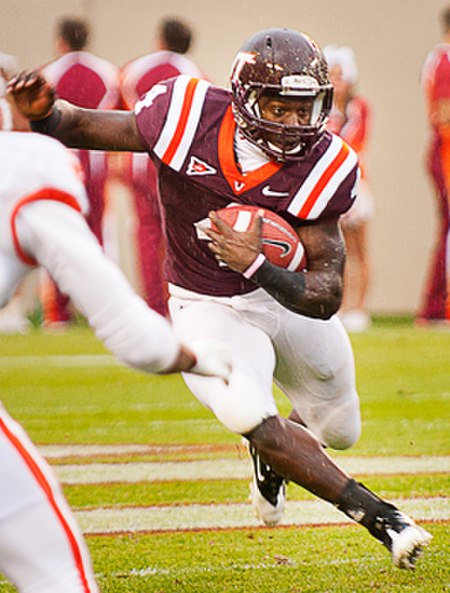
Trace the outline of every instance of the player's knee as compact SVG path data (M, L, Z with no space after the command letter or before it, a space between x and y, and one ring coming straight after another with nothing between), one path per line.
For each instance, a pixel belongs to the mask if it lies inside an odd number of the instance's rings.
M360 428L355 426L350 427L346 427L346 431L337 431L333 429L323 432L322 441L329 447L336 450L344 450L349 448L353 446L358 440L360 436Z
M231 431L238 434L245 434L251 431L263 421L264 419L277 413L276 407L272 397L264 397L260 387L250 380L240 377L234 388L232 380L225 394L215 398L211 406L214 413L220 422Z
M215 406L213 411L220 422L231 431L237 434L245 434L251 431L262 422L267 415L262 408L255 408L244 401L240 401L235 405L228 405L229 401L226 405L220 405Z
M359 406L355 405L347 405L333 411L326 419L320 427L320 439L324 444L333 449L340 450L344 450L349 448L357 442L361 433L361 422L359 410Z

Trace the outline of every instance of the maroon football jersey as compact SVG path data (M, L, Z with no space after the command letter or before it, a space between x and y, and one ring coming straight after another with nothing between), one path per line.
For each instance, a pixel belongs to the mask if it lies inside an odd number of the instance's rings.
M189 290L216 296L230 296L255 290L255 285L238 273L219 266L204 240L198 239L195 224L208 216L209 211L221 209L231 202L256 205L275 211L295 226L321 220L336 218L350 207L354 198L358 167L356 154L342 139L327 132L324 138L309 157L301 161L285 163L270 161L255 170L243 174L235 158L234 141L236 126L231 109L231 95L227 90L213 86L206 81L183 75L156 85L136 104L135 111L141 141L158 167L161 200L164 208L168 247L167 251L166 272L168 281Z

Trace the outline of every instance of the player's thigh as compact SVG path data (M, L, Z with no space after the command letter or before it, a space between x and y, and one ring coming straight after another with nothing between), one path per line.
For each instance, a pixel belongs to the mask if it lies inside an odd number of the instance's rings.
M188 345L199 338L212 338L224 341L230 349L232 361L232 372L227 386L221 379L200 376L187 373L183 375L188 386L195 396L207 407L212 410L220 421L233 432L243 434L250 431L265 418L277 413L272 390L272 383L275 360L273 347L269 338L263 331L244 320L240 313L227 306L216 302L200 301L189 302L171 298L169 304L175 330L180 339Z
M306 424L324 443L331 447L341 449L349 447L358 439L360 432L360 420L359 401L356 389L354 359L351 345L347 334L338 318L334 315L329 321L315 320L287 312L281 317L279 329L274 339L277 361L275 376L276 381Z

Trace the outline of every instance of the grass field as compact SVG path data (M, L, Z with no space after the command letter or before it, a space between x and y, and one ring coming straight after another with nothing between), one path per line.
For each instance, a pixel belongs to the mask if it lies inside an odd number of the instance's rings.
M63 335L48 335L38 330L26 336L1 336L0 341L0 375L1 399L11 414L22 423L60 476L68 499L87 537L100 587L104 593L437 593L450 591L449 565L450 471L450 331L415 329L406 324L379 323L367 334L353 336L363 419L363 435L353 450L332 455L359 479L385 497L398 502L435 536L417 570L412 574L393 568L387 551L358 526L347 522L346 517L292 484L288 486L288 511L281 527L263 528L254 517L247 499L250 468L237 436L228 432L189 394L180 377L149 377L118 365L86 327L73 328ZM0 592L9 593L15 589L0 576ZM281 413L290 411L286 400L276 392Z

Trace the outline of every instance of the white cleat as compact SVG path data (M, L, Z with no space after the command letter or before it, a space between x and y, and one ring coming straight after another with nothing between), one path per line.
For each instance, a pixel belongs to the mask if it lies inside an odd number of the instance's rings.
M398 532L387 528L387 533L391 539L391 550L393 561L395 566L404 569L414 570L418 559L423 553L423 547L427 546L432 538L431 534L422 528L413 523L405 527L402 531Z
M267 526L275 526L281 521L284 511L286 501L285 488L284 480L282 485L279 489L276 504L274 505L270 502L262 495L256 479L255 477L250 484L250 499L256 516Z
M424 529L420 527L409 517L394 507L393 505L386 504L386 513L382 516L377 518L379 533L376 537L386 546L391 553L394 565L400 568L405 569L414 570L416 566L417 561L423 553L423 548L428 545L432 538L431 534Z
M276 525L281 521L286 503L286 482L282 477L275 473L269 465L263 463L255 449L247 442L248 450L253 463L253 478L250 484L250 498L254 510L257 517L263 521L265 525L272 526Z

